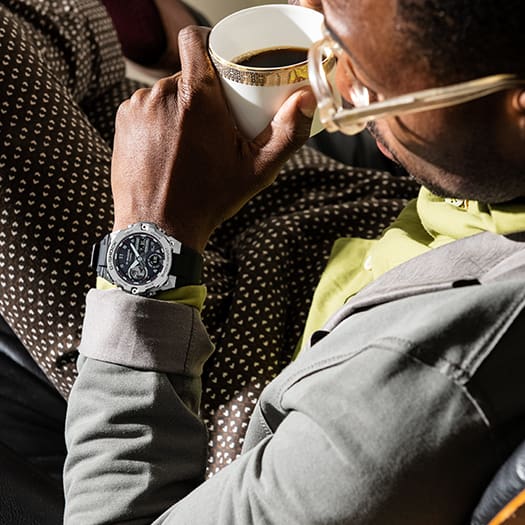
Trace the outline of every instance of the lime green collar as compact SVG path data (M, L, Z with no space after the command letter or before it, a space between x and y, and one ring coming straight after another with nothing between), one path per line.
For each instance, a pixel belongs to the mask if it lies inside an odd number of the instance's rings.
M454 199L445 199L434 195L425 188L421 188L417 201L417 211L423 227L435 242L431 243L433 247L451 241L467 237L474 234L487 231L492 233L505 234L525 230L525 203L517 202L494 204L487 204L474 201Z

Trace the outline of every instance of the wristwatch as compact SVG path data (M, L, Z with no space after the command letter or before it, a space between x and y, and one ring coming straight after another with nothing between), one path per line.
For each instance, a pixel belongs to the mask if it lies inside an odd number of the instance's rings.
M97 271L98 275L127 292L135 295L150 296L162 291L188 285L200 284L203 261L202 256L196 251L184 245L179 241L168 235L160 228L153 223L145 222L138 222L125 229L108 234L98 243L93 246L90 266Z

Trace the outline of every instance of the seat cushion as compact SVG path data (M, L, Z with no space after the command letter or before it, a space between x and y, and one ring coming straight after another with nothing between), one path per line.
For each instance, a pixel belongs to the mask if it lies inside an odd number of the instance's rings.
M474 512L472 520L472 525L487 525L500 511L504 507L521 493L525 488L525 442L519 446L498 471L484 493L480 502ZM524 523L511 520L508 525L522 523ZM505 523L503 520L498 523Z
M12 525L61 525L62 523L64 501L61 483L45 475L31 464L20 457L10 449L0 443L0 523Z

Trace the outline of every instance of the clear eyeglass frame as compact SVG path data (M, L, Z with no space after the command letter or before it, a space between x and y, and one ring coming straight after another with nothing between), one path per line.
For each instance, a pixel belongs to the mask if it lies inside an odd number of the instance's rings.
M323 38L313 44L308 53L308 71L310 83L317 100L320 121L329 132L339 131L348 135L353 135L362 131L369 122L385 118L441 108L460 104L504 90L525 86L525 81L512 74L502 74L489 76L447 86L419 91L381 101L371 101L369 89L358 80L350 69L349 70L353 77L349 97L354 108L344 108L341 97L329 79L330 74L323 65L329 57L334 57L338 61L345 51L331 36L327 28L323 25Z

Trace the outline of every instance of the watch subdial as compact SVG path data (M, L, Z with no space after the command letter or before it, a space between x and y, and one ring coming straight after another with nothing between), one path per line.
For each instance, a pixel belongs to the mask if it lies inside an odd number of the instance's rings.
M157 271L162 268L163 264L163 258L161 254L157 252L154 252L149 255L147 259L147 263L150 268L155 271Z
M141 264L133 266L132 264L128 270L128 275L132 282L140 282L145 280L148 275L147 267Z

